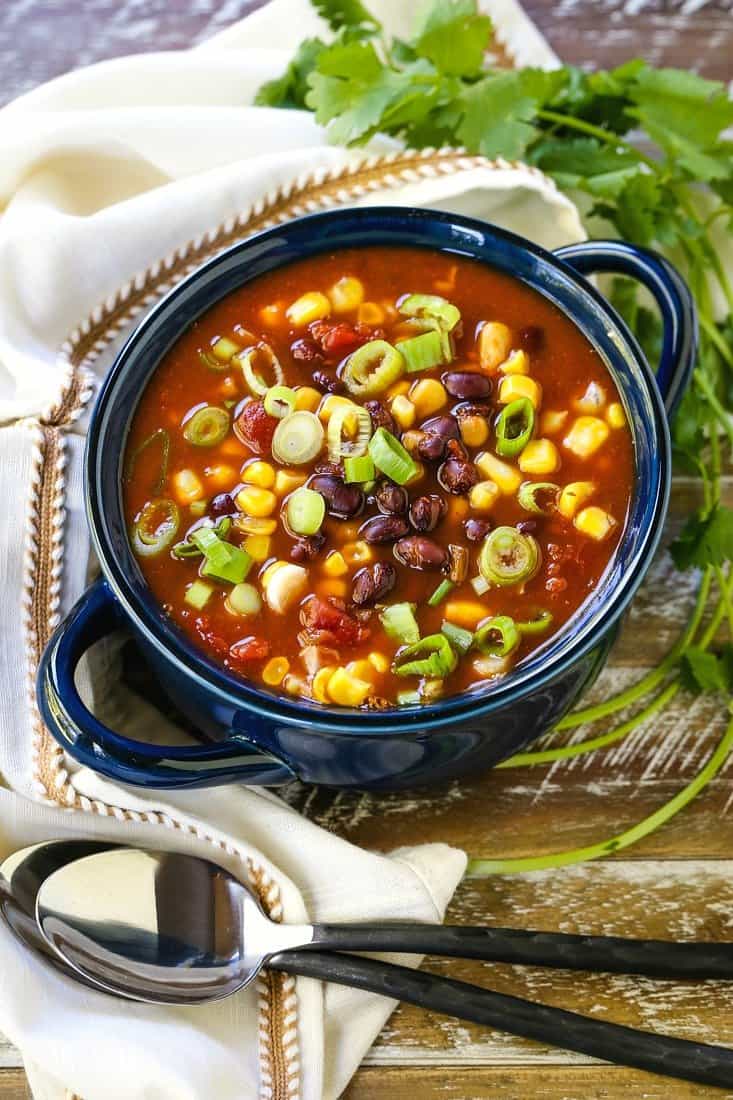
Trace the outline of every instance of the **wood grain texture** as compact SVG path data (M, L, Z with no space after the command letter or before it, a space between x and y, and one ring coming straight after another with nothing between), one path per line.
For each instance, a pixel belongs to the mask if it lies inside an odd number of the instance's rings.
M4 1100L32 1100L32 1095L28 1086L25 1075L22 1069L15 1068L13 1069L4 1069L0 1070L0 1097Z

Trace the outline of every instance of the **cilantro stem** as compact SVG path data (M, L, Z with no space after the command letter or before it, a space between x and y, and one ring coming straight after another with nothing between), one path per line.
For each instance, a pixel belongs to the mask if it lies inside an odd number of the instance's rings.
M695 385L700 389L711 408L715 413L721 426L728 437L732 449L733 447L733 424L729 415L724 408L716 395L712 386L706 375L698 368L695 374ZM711 440L717 436L713 426L710 434Z
M548 109L539 109L535 115L538 119L581 132L617 149L626 151L631 153L648 167L658 174L660 170L659 164L639 150L638 148L612 132L583 120Z
M698 320L701 327L706 335L715 346L721 356L727 364L733 367L733 349L730 348L720 333L716 325L710 321L704 313L700 312Z
M528 872L560 867L600 858L616 853L638 842L665 824L690 803L715 777L726 761L733 743L733 720L728 725L719 743L705 765L689 784L653 813L629 829L605 841L584 847L538 857L506 859L470 859L466 872L467 877L486 877L490 875Z

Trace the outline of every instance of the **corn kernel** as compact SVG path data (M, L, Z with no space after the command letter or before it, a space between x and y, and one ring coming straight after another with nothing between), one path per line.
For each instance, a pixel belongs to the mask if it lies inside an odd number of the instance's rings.
M594 494L596 487L594 482L572 482L564 487L559 497L557 507L559 514L568 519L572 519L579 508Z
M380 652L374 651L369 653L368 658L367 658L369 662L378 673L386 673L390 666L389 659L383 654Z
M414 473L405 481L403 483L404 488L408 488L422 480L425 475L425 470L424 465L420 462L416 460Z
M214 490L218 492L227 490L233 487L238 481L238 471L233 467L227 464L214 464L205 468L205 473L207 481L207 489Z
M319 418L325 423L329 421L331 416L336 409L342 407L353 408L353 402L346 398L336 394L329 394L322 399L318 413ZM349 420L353 421L354 428L357 421L352 417L347 417L345 421L345 426L348 431L349 427Z
M495 482L502 494L507 495L512 495L516 493L522 481L522 476L516 468L502 461L489 451L479 453L475 460L475 464L485 479Z
M364 300L364 286L358 278L351 276L342 276L330 289L328 293L334 313L344 313L357 309Z
M523 349L519 349L512 352L499 366L499 370L504 374L516 374L525 375L529 374L530 368L530 362L529 357Z
M349 589L348 583L344 580L340 578L328 578L319 582L318 589L320 595L327 596L333 596L343 600L348 595Z
M305 484L307 479L307 475L297 471L286 469L277 469L275 477L274 490L277 495L281 497L286 495Z
M280 684L289 670L290 665L288 659L284 657L273 657L267 662L262 671L262 679L264 683L270 686L276 686Z
M494 481L486 480L475 484L471 489L469 495L469 503L471 508L476 511L487 512L491 511L500 495L500 491L498 486Z
M371 683L353 676L340 666L331 676L327 685L327 693L331 700L339 705L356 707L361 705L373 690Z
M539 408L542 396L542 390L540 384L528 376L514 374L505 376L500 383L498 398L501 404L507 404L519 398L528 398L535 409Z
M278 614L283 614L294 604L302 598L308 585L308 571L301 566L286 562L281 562L279 568L275 569L268 567L263 578L263 594L266 602L272 611Z
M287 308L286 313L288 321L296 327L304 326L328 316L331 310L331 304L326 296L319 292L308 292L300 297Z
M407 396L400 394L393 398L390 406L391 412L394 418L401 430L407 430L415 423L416 413L415 407L412 402Z
M303 386L297 388L295 392L296 402L295 406L297 410L302 410L314 412L318 409L322 398L321 392L312 387Z
M387 398L392 399L395 397L408 394L410 389L411 384L408 380L404 379L396 382L388 389L386 394Z
M605 421L593 416L581 416L575 420L568 433L563 440L563 446L578 456L584 458L593 454L601 447L608 437L609 433L609 428Z
M374 302L363 302L358 306L357 313L357 319L359 323L371 325L379 325L383 323L385 319L385 311L381 306Z
M269 517L273 512L279 502L274 492L268 489L261 488L255 485L248 485L238 492L235 499L238 508L250 516L259 517Z
M242 514L235 517L234 522L234 526L239 530L249 535L270 535L274 533L277 527L277 522L274 518L256 517Z
M582 397L573 401L573 406L576 412L592 415L599 413L602 409L606 402L606 395L604 389L596 381L591 381L588 385Z
M269 535L257 534L251 534L244 540L243 547L246 551L256 563L262 563L266 561L270 555L271 540Z
M612 402L606 410L606 419L611 428L618 429L625 427L626 422L626 416L623 406L618 402Z
M507 359L511 349L512 336L509 327L500 322L486 322L480 330L478 341L479 359L481 367L484 371L493 372Z
M313 678L312 683L312 690L313 696L318 702L325 703L329 702L329 697L327 693L327 689L328 683L336 670L334 666L323 666L317 672Z
M521 453L518 460L519 468L523 473L539 475L549 474L557 470L560 464L560 457L557 447L550 439L535 439L529 441Z
M543 436L557 434L563 429L569 415L567 410L544 410L541 415L539 425L540 432Z
M270 463L260 460L254 460L249 462L242 468L241 475L243 482L265 489L271 489L275 482L275 469Z
M358 540L353 542L349 542L343 545L342 552L345 559L349 565L364 564L373 560L374 554L370 545L364 540Z
M173 491L175 498L178 503L183 505L190 504L199 499L203 498L204 494L203 484L197 475L192 471L188 469L183 469L175 473L172 478Z
M340 577L348 572L348 567L342 553L338 551L331 551L326 558L322 567L324 573L330 577Z
M412 385L409 392L410 398L416 410L416 414L421 420L435 413L447 403L447 392L441 382L436 379L421 379Z
M597 541L601 541L605 539L616 525L616 520L607 512L596 506L588 506L580 511L574 519L574 526L583 534Z
M459 425L461 438L464 444L469 447L479 447L485 444L489 436L489 428L488 423L485 417L478 415L469 415L461 418Z
M291 695L299 695L303 697L309 697L309 692L307 683L300 677L293 674L287 674L283 681L282 686L287 693Z
M367 659L361 659L351 660L346 666L346 671L350 674L368 682L373 685L374 679L375 669L372 663Z
M275 560L266 566L261 575L260 580L263 588L267 587L277 572L288 564L287 562L280 560Z
M473 631L479 622L487 617L487 607L475 601L463 600L453 600L445 603L445 619L449 622Z

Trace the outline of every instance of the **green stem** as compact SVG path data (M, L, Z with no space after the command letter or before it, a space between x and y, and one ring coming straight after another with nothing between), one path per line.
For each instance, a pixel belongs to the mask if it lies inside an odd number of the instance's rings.
M733 351L725 341L716 325L707 318L706 314L700 313L698 317L700 326L706 335L715 346L721 356L727 364L733 367Z
M547 109L537 111L536 117L541 120L581 132L615 148L630 152L643 163L657 174L661 174L659 164L651 158L642 153L638 148L612 132L580 119Z
M536 857L509 859L474 859L469 861L466 874L472 877L484 877L495 874L504 874L543 870L564 866L604 857L618 852L636 843L666 823L692 801L715 777L725 762L733 743L733 720L728 725L719 743L707 762L695 778L674 797L649 816L629 829L605 841L582 848Z
M704 395L710 406L715 413L729 440L731 447L733 447L733 425L728 414L717 397L707 377L702 371L698 369L695 374L695 383ZM711 428L711 439L715 437L715 428L713 424Z

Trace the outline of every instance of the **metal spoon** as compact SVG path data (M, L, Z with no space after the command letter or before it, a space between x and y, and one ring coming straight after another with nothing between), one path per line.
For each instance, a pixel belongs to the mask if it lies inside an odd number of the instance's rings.
M309 935L308 946L316 946L317 926L273 926L248 890L220 867L195 857L127 849L117 849L85 857L62 867L44 881L37 893L36 912L40 928L54 948L81 974L152 1003L201 1003L231 994L251 981L262 965L359 988L605 1060L710 1085L733 1087L733 1050L666 1037L597 1020L437 976L358 957L305 950L285 950Z

